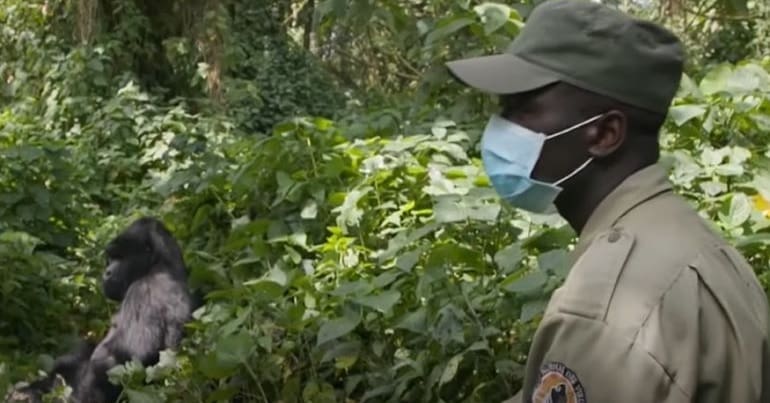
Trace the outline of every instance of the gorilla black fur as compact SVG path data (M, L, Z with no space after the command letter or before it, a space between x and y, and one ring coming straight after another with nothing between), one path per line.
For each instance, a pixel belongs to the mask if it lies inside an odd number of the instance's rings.
M113 367L134 359L147 366L157 363L160 351L169 348L176 348L182 339L184 324L190 319L194 307L192 298L187 286L187 272L181 250L174 238L159 220L149 217L143 217L134 222L106 246L107 266L103 275L103 290L106 297L121 302L120 308L111 321L111 327L106 336L95 346L83 343L77 351L57 359L54 369L49 376L24 388L32 402L39 401L39 396L51 389L58 373L73 389L72 400L77 403L100 403L115 402L120 394L120 387L109 382L106 372Z

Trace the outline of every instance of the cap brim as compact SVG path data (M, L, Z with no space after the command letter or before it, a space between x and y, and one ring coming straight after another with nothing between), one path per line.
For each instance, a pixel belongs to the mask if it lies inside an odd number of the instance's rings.
M521 93L537 89L560 81L559 77L554 73L511 54L500 54L496 55L486 56L451 61L446 64L452 75L464 84L481 91L497 95Z

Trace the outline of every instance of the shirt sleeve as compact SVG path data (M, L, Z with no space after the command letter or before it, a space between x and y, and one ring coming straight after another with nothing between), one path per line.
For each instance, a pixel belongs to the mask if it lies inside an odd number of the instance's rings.
M522 403L585 403L589 402L660 403L688 403L692 400L683 390L679 388L658 362L638 345L602 321L562 312L552 312L544 318L535 336L528 359L522 399Z

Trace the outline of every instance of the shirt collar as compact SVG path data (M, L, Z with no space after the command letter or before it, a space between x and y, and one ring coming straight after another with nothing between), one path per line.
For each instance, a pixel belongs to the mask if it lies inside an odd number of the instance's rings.
M653 164L637 171L628 177L602 200L589 218L580 235L579 240L573 253L574 259L580 256L598 233L615 225L624 215L637 206L658 195L672 189L666 170L660 164Z

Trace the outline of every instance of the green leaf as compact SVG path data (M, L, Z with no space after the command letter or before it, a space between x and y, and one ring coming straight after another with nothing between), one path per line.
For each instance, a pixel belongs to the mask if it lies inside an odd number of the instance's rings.
M575 237L575 232L568 224L557 228L547 228L526 239L523 243L522 246L527 249L532 248L539 250L548 250L567 247Z
M736 164L741 164L750 159L752 155L751 151L745 148L737 146L729 148L728 152L728 156L731 163Z
M462 311L458 310L454 305L450 303L439 311L439 319L433 329L434 337L440 341L442 345L446 346L451 342L455 342L461 344L465 342L465 337L462 324L463 322Z
M724 148L716 149L709 147L705 147L701 153L701 158L700 162L705 166L710 166L715 167L722 164L722 163L729 154L729 148Z
M474 267L480 267L482 263L482 256L479 251L471 249L452 243L435 244L427 257L425 266L429 269L436 269L437 278L444 278L446 267L455 267L459 266ZM425 272L427 277L433 274Z
M244 283L244 285L248 287L250 295L257 297L261 300L272 301L279 299L284 294L284 288L278 283L274 281L263 279L258 279L256 280L251 280Z
M523 257L523 253L520 244L518 243L513 243L500 250L495 254L494 259L495 262L503 271L506 275L516 269Z
M740 15L742 16L748 14L748 0L723 0L716 3L722 6L728 14L735 15Z
M468 218L468 215L463 204L456 199L444 198L439 198L434 208L435 220L440 223L450 223L464 221Z
M677 126L681 126L692 119L700 117L706 113L707 109L702 105L678 105L670 108L669 110L669 114L671 118Z
M399 256L396 260L396 267L405 272L410 272L419 260L424 250L421 248L412 251L406 252Z
M729 78L728 85L730 93L735 94L747 94L766 88L770 85L770 74L763 67L750 63L736 67Z
M439 386L443 385L453 380L457 374L458 368L463 358L463 354L459 354L452 357L446 365L442 374L439 381Z
M728 225L733 228L740 226L748 220L751 214L752 206L748 197L742 193L734 193L732 197L728 214Z
M518 279L518 273L515 273L507 278L501 285L504 290L514 293L529 293L541 289L547 283L547 275L540 271L534 271Z
M437 137L437 138L442 139L446 136L448 130L444 127L433 127L431 130L432 134Z
M764 172L762 173L758 173L751 182L750 185L754 187L755 189L763 199L770 201L770 174Z
M334 290L330 291L330 294L342 297L350 295L363 295L371 293L373 290L373 286L367 281L362 279L358 279L360 280L341 282Z
M243 362L249 356L254 345L252 337L245 331L226 336L219 340L217 344L216 351L217 357L220 362L234 366Z
M335 213L339 214L336 220L337 226L345 230L349 227L354 227L358 225L365 212L358 206L359 201L373 190L373 188L368 186L358 189L354 189L347 193L342 204L332 210Z
M341 17L345 16L346 15L346 11L348 7L348 0L327 0L330 1L332 5L331 9L332 9L336 16Z
M706 181L708 182L703 182L698 185L701 189L707 196L712 197L727 191L727 185L721 182L713 181Z
M436 230L442 225L436 222L431 222L423 226L413 229L408 229L400 233L395 237L388 241L388 245L387 249L379 253L378 260L381 262L391 258L404 247L417 241Z
M278 188L277 195L274 205L276 205L285 198L288 194L292 187L295 183L288 174L282 171L278 171L276 174L276 180L278 184Z
M568 257L568 252L563 249L556 249L544 253L538 256L538 265L541 271L548 273L556 274L562 277L565 277L569 270Z
M125 394L127 395L129 403L162 403L164 400L159 396L155 396L149 393L143 391L139 391L131 389L125 389Z
M436 28L429 33L426 38L426 45L430 45L449 36L463 28L474 23L474 20L465 17L457 18L452 17L439 22Z
M378 276L372 280L372 285L376 288L381 289L389 285L399 277L403 273L393 270L388 270Z
M528 322L538 315L542 314L545 310L547 306L547 301L543 300L537 300L533 301L530 301L524 304L522 308L520 317L520 321L524 322Z
M351 341L334 345L330 350L326 351L321 360L322 364L333 359L337 360L339 369L346 369L356 362L359 356L361 348L361 343L358 341Z
M310 199L306 203L303 208L300 214L301 218L309 220L317 218L318 209L317 204L315 200Z
M488 35L496 31L507 23L511 14L511 8L506 5L498 3L490 3L488 2L474 7L474 11L484 20L484 33Z
M706 95L711 95L726 91L728 79L732 73L732 70L730 66L726 64L722 64L715 68L709 70L701 81L699 87L702 93Z
M496 221L499 215L501 210L501 206L497 203L489 203L487 204L482 204L471 206L469 206L467 210L468 218L472 220L483 221Z
M701 99L702 95L698 86L690 76L683 72L682 77L681 84L678 91L678 96L682 98L688 98Z
M770 233L761 233L757 234L754 234L738 238L735 242L736 247L742 248L747 246L759 244L770 245Z
M339 338L353 331L357 327L360 322L360 317L352 317L349 315L338 318L329 320L323 323L321 326L317 336L317 345L321 345L332 340Z
M408 330L415 333L424 334L428 330L427 323L427 311L425 307L421 306L416 310L412 312L405 314L395 327Z
M361 304L369 307L383 313L389 312L400 299L401 295L399 291L389 290L379 294L356 298L355 301Z
M729 163L727 164L723 164L715 168L715 173L722 176L738 176L743 175L744 171L743 166L735 164Z

